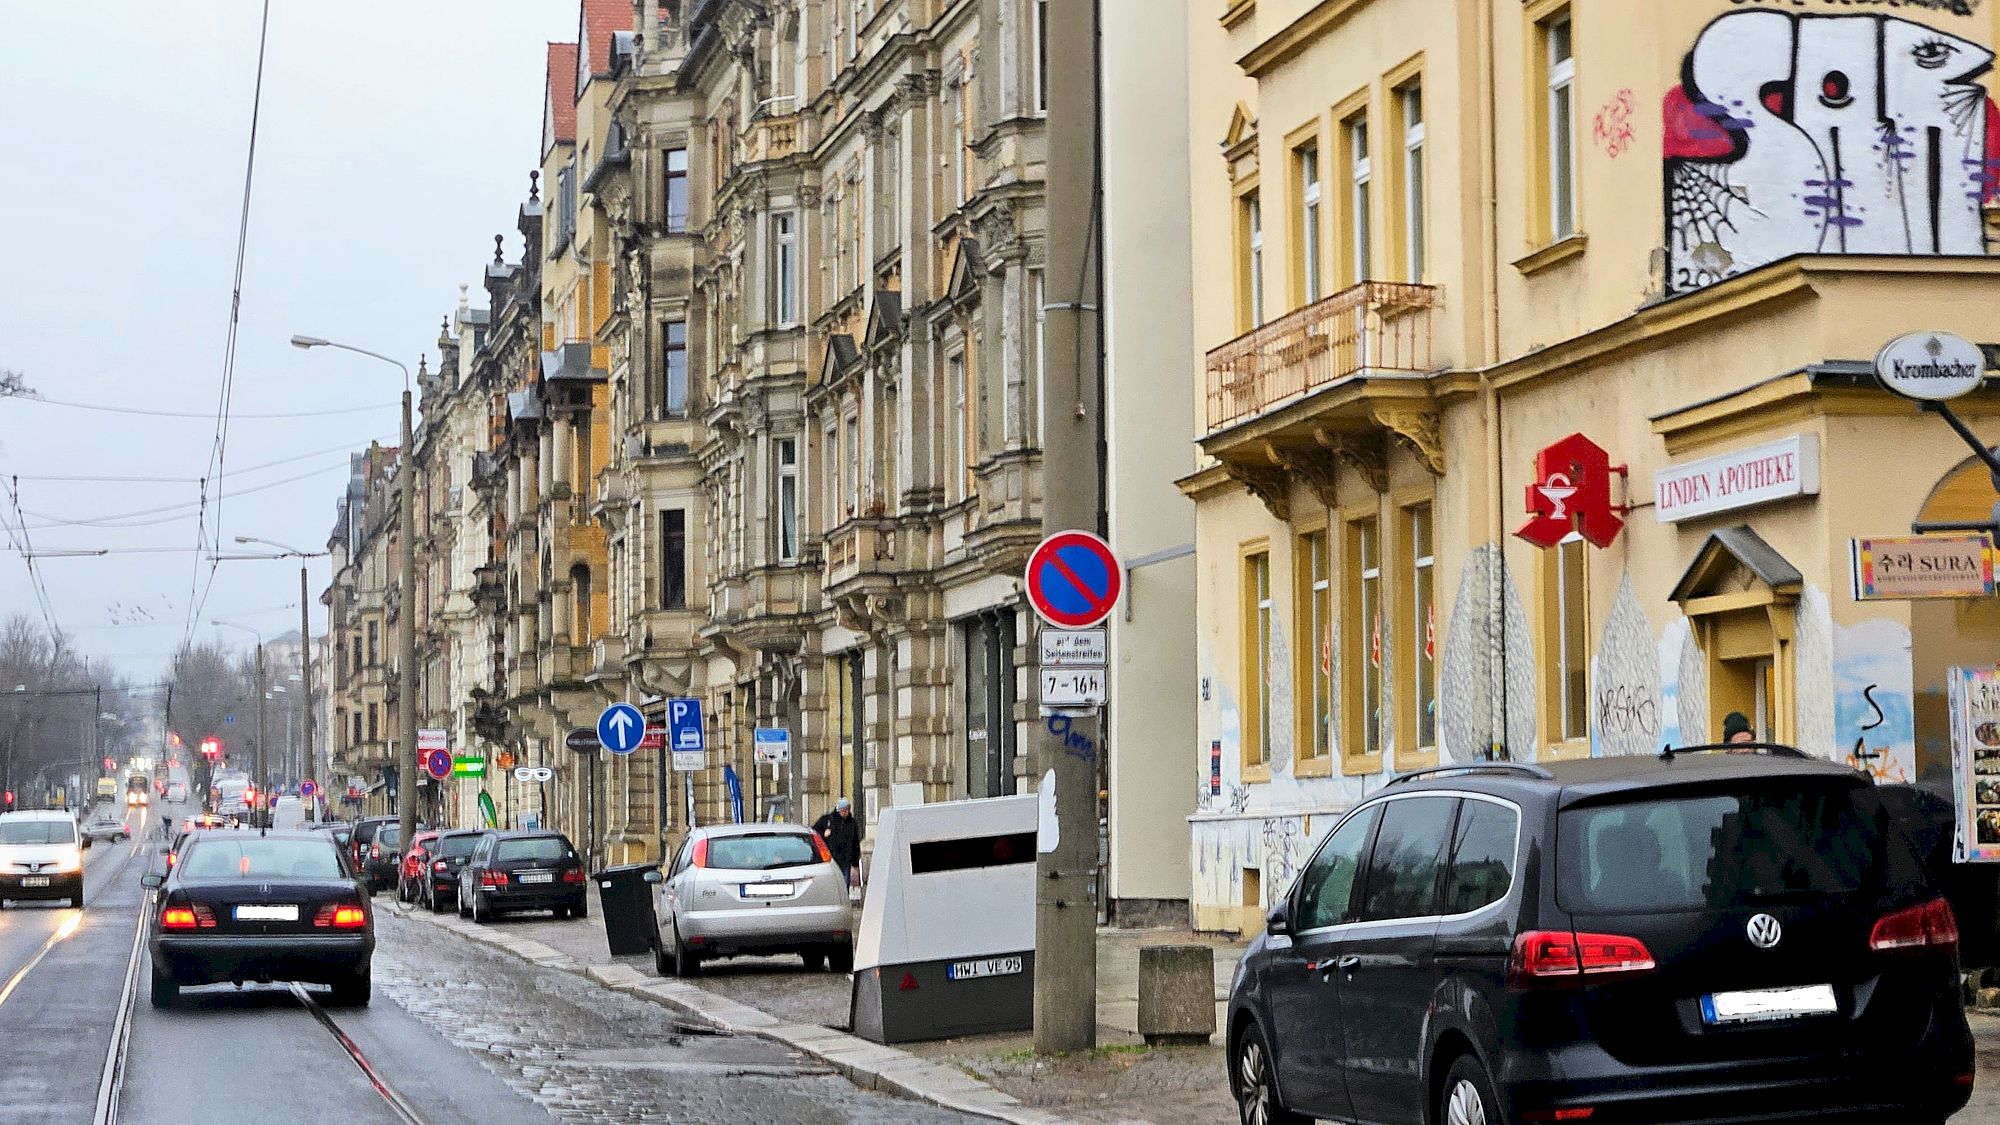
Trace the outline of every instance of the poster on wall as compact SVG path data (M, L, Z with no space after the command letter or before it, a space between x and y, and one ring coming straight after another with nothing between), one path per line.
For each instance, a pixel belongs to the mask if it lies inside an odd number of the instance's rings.
M1962 862L2000 862L2000 667L1956 667L1948 670L1947 678L1955 784L1957 823L1955 857Z

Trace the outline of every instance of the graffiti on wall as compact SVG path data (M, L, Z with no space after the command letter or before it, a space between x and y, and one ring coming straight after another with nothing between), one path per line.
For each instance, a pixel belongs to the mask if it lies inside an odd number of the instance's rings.
M1662 106L1667 290L1689 291L1794 254L1984 254L1985 245L1980 205L1996 195L2000 115L1980 81L1995 55L1977 43L1895 15L1875 14L1818 15L1761 9L1727 12L1705 27L1683 60L1681 82L1666 93Z
M1849 764L1866 770L1883 782L1908 782L1916 779L1911 632L1899 622L1877 617L1850 627L1833 627L1834 735L1837 747Z
M1590 729L1594 756L1657 753L1661 745L1661 679L1658 649L1628 573L1623 576L1599 642L1591 671L1592 711Z
M1593 120L1593 140L1608 156L1615 159L1632 145L1634 138L1633 121L1637 98L1631 88L1618 90L1611 100L1597 110Z

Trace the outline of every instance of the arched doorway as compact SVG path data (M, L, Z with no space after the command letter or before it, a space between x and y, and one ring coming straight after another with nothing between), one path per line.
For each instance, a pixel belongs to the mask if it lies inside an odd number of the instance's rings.
M2000 598L1923 600L1910 602L1916 754L1919 781L1948 783L1951 773L1951 749L1945 691L1945 669L1962 665L1991 665L2000 661ZM1975 524L1992 523L2000 498L1986 465L1971 455L1938 480L1913 522L1916 531L1963 531Z

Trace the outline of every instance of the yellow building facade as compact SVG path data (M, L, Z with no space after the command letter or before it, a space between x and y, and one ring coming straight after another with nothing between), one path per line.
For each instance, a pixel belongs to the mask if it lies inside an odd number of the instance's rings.
M1189 64L1198 470L1179 482L1197 510L1198 810L1191 819L1192 908L1201 928L1253 931L1339 812L1398 772L1446 762L1640 753L1719 738L1724 715L1740 711L1760 734L1903 781L1948 770L1942 669L2000 655L2000 611L1993 600L1856 601L1850 540L1989 521L2000 495L1945 423L1875 385L1870 360L1890 337L1930 328L1990 343L2000 267L1991 256L2000 125L1987 80L1999 12L1974 5L1890 6L1812 1L1711 0L1639 10L1607 0L1190 0ZM1955 404L1984 441L2000 439L2000 395L1990 385Z

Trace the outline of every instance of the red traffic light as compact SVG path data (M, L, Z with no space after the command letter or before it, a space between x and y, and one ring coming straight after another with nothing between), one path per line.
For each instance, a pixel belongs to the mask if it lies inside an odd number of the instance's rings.
M4 803L11 807L15 802L15 792L7 789L4 793Z

